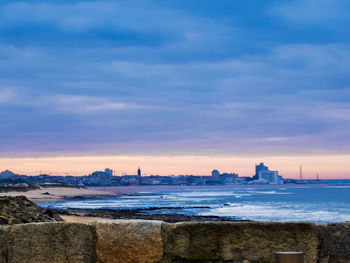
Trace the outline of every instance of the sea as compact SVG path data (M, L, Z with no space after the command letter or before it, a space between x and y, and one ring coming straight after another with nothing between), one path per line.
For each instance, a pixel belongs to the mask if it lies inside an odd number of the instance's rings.
M325 185L311 185L255 186L204 186L198 187L194 186L174 187L169 186L149 187L133 187L133 192L117 197L93 200L83 200L37 203L41 206L56 208L85 208L94 209L98 208L117 209L158 208L154 210L147 210L142 213L199 215L204 216L220 216L228 219L262 221L295 222L339 222L350 221L350 184L329 184ZM116 187L115 192L121 190Z

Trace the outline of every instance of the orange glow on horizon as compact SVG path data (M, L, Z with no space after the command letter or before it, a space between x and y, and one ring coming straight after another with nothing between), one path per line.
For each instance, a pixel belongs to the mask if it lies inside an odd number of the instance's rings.
M96 170L102 170L105 168L113 169L117 175L128 174L136 174L136 170L140 166L142 170L142 174L147 176L153 174L165 175L176 174L210 175L213 169L217 169L222 172L235 172L242 176L252 176L255 172L255 164L263 162L268 166L270 170L278 170L281 175L285 178L299 178L299 165L303 165L303 175L304 179L315 179L318 172L320 179L350 179L350 172L349 165L350 155L324 155L322 156L243 156L139 156L73 156L51 157L25 158L0 158L0 170L11 170L16 173L31 175L36 175L40 172L55 175L72 175L76 176L89 174Z

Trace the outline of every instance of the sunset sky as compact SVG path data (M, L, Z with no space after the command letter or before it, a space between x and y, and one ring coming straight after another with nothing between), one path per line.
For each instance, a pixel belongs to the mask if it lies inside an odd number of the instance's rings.
M139 165L146 174L208 174L215 168L221 171L236 172L243 176L253 176L255 164L264 161L272 170L278 170L286 177L298 177L299 165L304 167L306 178L315 178L317 172L323 178L350 178L350 2L346 0L289 0L283 1L265 0L236 1L228 0L159 0L77 1L73 0L31 1L1 0L0 5L0 171L8 169L21 173L36 174L40 171L48 173L81 175L109 167L120 173L134 173Z

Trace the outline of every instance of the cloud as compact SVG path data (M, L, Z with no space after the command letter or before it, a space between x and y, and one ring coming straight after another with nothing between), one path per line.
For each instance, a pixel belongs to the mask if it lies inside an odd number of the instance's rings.
M87 114L104 113L109 113L114 111L143 110L160 110L167 108L153 105L146 105L126 103L118 101L117 99L102 97L76 96L72 95L56 95L51 98L47 98L48 104L54 111L72 114Z
M296 0L287 2L277 6L273 7L273 12L281 15L287 19L293 22L315 23L333 21L335 20L348 19L348 13L350 6L348 1L342 0L333 1L325 0L311 0L307 1Z
M345 27L334 22L344 20L349 10L343 0L329 7L325 0L316 8L316 2L289 1L283 4L272 1L255 1L254 4L234 1L215 2L203 0L200 5L193 1L162 2L149 0L135 1L92 1L7 1L0 4L0 36L3 41L0 48L0 86L5 88L0 90L0 113L2 117L1 151L71 151L108 151L114 153L164 152L216 154L262 152L276 153L307 152L333 152L336 145L340 151L348 151L350 145L348 112L350 73L350 51Z
M0 87L0 103L6 103L11 102L14 98L14 91L13 93L10 89L6 88L2 88L2 90Z

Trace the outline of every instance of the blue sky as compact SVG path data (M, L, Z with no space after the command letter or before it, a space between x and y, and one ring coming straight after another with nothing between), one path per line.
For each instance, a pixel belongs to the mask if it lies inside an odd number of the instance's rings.
M186 155L227 155L350 154L350 2L343 0L274 1L270 0L232 1L185 0L169 1L144 0L132 1L11 1L0 2L0 155L6 157L71 154Z

